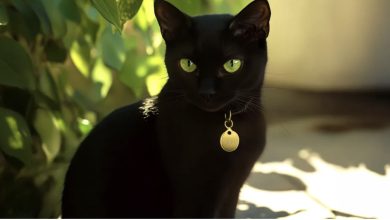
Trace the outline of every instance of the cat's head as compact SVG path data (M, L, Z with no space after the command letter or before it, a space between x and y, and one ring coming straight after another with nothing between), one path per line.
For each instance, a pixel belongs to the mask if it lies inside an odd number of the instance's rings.
M227 108L242 108L253 98L260 96L261 87L263 83L265 67L267 62L267 52L266 39L269 32L270 8L267 0L256 0L251 3L235 16L229 15L210 15L191 17L182 12L164 0L155 0L155 13L164 39L166 43L166 50L165 61L169 78L167 86L172 94L180 94L189 102L203 110L211 112L217 111Z

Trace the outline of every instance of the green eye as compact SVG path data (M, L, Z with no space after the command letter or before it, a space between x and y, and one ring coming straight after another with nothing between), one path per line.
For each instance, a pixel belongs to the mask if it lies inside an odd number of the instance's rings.
M182 59L180 59L180 63L179 63L181 68L186 72L190 73L194 72L197 68L196 64L191 61L190 59L184 58Z
M230 59L232 60L228 60L223 66L226 72L227 71L229 73L234 73L239 70L242 64L242 61L238 59Z

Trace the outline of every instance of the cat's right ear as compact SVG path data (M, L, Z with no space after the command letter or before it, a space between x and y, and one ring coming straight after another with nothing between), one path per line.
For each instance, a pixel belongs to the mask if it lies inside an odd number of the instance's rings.
M269 31L269 23L271 15L271 12L269 4L267 0L255 0L244 8L239 14L235 16L231 23L230 22L229 28L232 32L233 36L238 37L249 39L258 39L262 38L264 39L268 37Z
M178 9L168 2L164 0L155 0L154 7L155 15L159 24L162 35L165 41L168 42L176 39L182 36L188 32L192 22L190 17L182 12Z

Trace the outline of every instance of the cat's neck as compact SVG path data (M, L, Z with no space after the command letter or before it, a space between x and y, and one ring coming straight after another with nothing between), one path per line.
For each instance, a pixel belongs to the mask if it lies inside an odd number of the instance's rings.
M246 91L245 94L251 94L247 98L246 102L240 101L233 101L221 109L217 111L213 112L207 112L200 109L194 105L190 103L186 99L185 95L181 89L175 88L172 84L168 82L164 87L161 92L156 101L159 109L164 108L169 109L174 112L178 108L182 108L189 110L194 113L205 114L213 115L214 114L218 115L228 113L231 111L232 115L252 114L263 113L263 108L261 102L261 87Z

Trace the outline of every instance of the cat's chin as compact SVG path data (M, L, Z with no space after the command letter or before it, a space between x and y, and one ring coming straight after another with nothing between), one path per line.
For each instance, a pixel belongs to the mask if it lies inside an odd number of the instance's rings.
M248 100L246 101L242 100L238 103L233 100L235 100L234 98L226 102L218 104L216 103L209 103L211 104L205 103L203 103L189 102L199 109L203 111L212 113L217 112L228 112L230 111L236 113L240 113L246 111L251 101L252 100Z
M203 106L197 105L195 106L202 110L208 112L216 112L225 110L225 109L227 105L225 104L226 105L218 106Z
M199 103L194 101L190 101L190 103L199 109L206 112L214 112L225 111L229 110L227 109L229 105L230 102L222 103L218 104L214 103L202 103L204 102Z
M229 97L224 96L226 97L220 97L208 102L198 97L186 97L187 102L188 102L197 108L203 111L212 113L213 112L225 111L225 112L230 110L229 107L235 98L235 96Z

